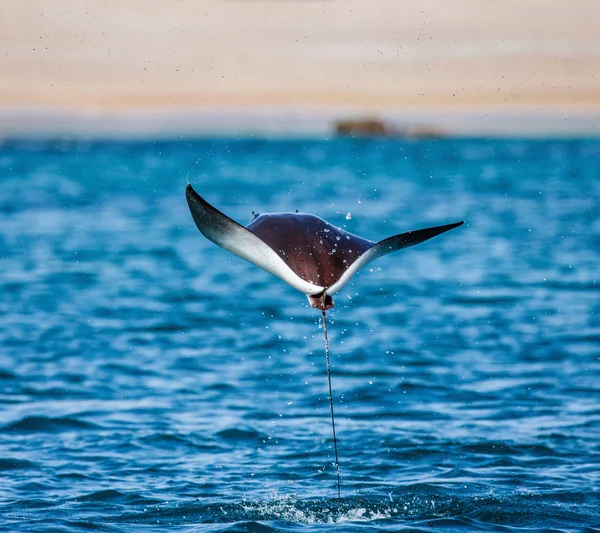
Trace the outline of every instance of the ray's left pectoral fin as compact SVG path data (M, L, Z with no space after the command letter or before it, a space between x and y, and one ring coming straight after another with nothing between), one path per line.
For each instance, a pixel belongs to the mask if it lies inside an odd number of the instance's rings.
M308 282L296 275L271 247L253 233L227 216L207 202L188 184L186 188L186 197L190 211L198 229L204 236L219 246L276 276L298 290L307 294L318 294L325 289Z
M465 222L461 221L460 222L417 230L396 235L385 239L376 243L364 253L356 259L344 273L336 283L327 289L327 294L333 294L337 292L346 285L354 274L371 262L380 257L402 249L417 245L443 233L460 226Z

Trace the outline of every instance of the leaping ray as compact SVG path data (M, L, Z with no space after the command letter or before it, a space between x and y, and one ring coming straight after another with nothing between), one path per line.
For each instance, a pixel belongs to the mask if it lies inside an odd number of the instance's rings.
M321 310L323 319L330 408L334 443L337 480L338 500L341 496L337 443L334 416L326 316L326 311L334 306L331 295L341 290L358 271L377 258L423 242L463 224L459 222L402 233L377 242L362 238L334 226L317 216L303 213L275 213L256 215L248 226L244 227L222 213L207 202L188 184L186 188L186 198L195 223L202 234L214 243L278 277L296 289L306 294L311 306Z
M209 204L188 184L186 188L186 196L191 213L199 231L216 244L278 277L296 289L307 295L312 307L324 310L334 307L331 296L343 288L357 271L381 256L421 243L438 235L462 225L463 221L455 223L413 231L393 236L376 243L345 231L314 215L301 213L273 213L256 215L248 227L243 227Z

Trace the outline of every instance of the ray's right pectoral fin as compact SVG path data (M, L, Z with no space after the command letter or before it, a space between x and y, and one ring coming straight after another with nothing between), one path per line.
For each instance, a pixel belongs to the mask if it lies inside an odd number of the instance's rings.
M189 183L186 188L186 198L194 221L200 232L208 239L223 248L270 273L278 277L296 289L306 294L320 294L324 288L305 281L291 270L291 269L275 251L256 235L215 208L198 195Z
M351 278L355 274L361 269L376 259L380 257L408 247L414 246L432 238L462 225L463 221L456 223L417 230L404 233L393 236L378 242L371 247L354 261L335 284L327 289L327 294L333 294L337 292L346 285Z

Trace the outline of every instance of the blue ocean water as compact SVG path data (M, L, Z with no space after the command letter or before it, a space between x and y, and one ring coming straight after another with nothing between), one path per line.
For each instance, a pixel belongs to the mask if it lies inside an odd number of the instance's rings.
M0 148L0 523L1 531L211 532L434 531L600 531L600 140L421 140L221 140L186 142L5 142ZM342 502L337 500L321 323L305 297L279 280L207 242L195 228L184 200L187 178L206 199L245 225L254 212L299 210L316 214L347 230L375 240L404 231L465 219L464 227L373 263L336 296L329 327L342 482Z

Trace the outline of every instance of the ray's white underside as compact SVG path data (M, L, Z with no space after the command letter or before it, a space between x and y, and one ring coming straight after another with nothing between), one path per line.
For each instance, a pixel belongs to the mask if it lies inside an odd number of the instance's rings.
M309 282L296 275L293 271L274 250L258 237L242 226L238 226L238 228L233 228L220 238L212 240L220 246L281 279L296 289L308 295L317 295L323 292L326 288Z
M325 288L306 281L297 275L271 247L267 245L264 241L247 229L228 217L206 202L189 187L187 196L194 219L198 228L204 236L219 246L281 279L299 291L309 295L317 295L323 292Z

